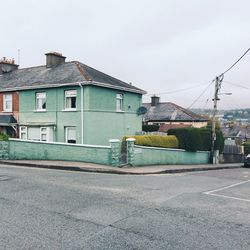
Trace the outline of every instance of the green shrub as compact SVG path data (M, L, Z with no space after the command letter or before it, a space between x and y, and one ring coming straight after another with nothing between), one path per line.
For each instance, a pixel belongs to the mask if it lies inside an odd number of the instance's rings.
M250 155L250 142L247 142L243 144L244 148L244 154L248 155L249 153Z
M128 138L134 138L136 139L135 143L136 145L147 146L155 147L174 148L178 148L178 138L177 140L176 136L169 136L151 135L137 135L133 136L126 136L122 139L125 140Z
M174 135L178 138L179 144L179 148L185 149L185 150L193 152L198 151L210 151L211 149L211 142L212 134L211 127L207 127L203 128L180 128L167 130L169 135ZM219 128L216 128L216 133L215 150L219 150L221 152L223 151L224 145L224 138L222 133Z
M6 141L10 138L9 137L8 135L1 132L0 133L0 141Z
M180 128L176 129L172 129L168 130L168 134L170 135L174 135L178 138L179 144L179 148L184 149L188 151L194 152L201 149L199 148L202 148L202 143L201 134L198 129L194 128Z
M147 132L154 132L159 130L160 126L158 125L142 125L142 131Z

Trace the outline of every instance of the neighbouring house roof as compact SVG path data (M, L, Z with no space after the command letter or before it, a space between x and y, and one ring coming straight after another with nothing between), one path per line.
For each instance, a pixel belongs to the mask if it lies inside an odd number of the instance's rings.
M17 124L17 121L13 115L0 115L0 125L4 125Z
M190 124L161 124L159 130L159 132L164 132L166 133L169 129L184 128L188 127L192 127L192 125Z
M93 85L117 89L136 93L145 94L145 91L125 82L124 82L106 74L88 66L79 62L75 61L66 62L53 67L49 68L45 66L41 66L26 68L15 70L11 72L0 75L0 91L4 92L17 90L42 88L57 87L65 85L74 85L78 84L89 85Z
M145 121L149 121L160 122L168 121L197 122L205 122L209 120L209 119L200 115L194 113L171 102L159 102L161 103L157 103L154 107L151 103L143 103L142 106L146 107L148 111L147 112L143 117Z

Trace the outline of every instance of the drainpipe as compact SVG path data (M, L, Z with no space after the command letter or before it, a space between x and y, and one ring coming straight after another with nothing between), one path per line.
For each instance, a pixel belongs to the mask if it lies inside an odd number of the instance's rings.
M79 85L81 89L81 144L83 144L83 87L81 83L79 83Z

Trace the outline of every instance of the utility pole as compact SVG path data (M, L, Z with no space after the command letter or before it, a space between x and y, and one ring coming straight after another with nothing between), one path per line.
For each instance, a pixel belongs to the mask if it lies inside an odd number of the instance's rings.
M221 100L218 97L219 91L221 87L221 84L223 80L224 76L224 74L220 74L222 75L216 77L214 81L215 81L215 89L213 102L214 102L213 108L212 125L212 130L211 147L211 153L210 155L211 159L211 163L214 164L215 162L215 158L214 151L215 153L214 147L215 149L216 133L216 124L217 106L217 101Z

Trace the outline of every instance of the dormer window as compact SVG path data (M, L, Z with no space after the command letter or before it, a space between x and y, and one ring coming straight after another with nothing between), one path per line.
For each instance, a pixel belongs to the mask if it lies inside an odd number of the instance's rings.
M3 99L3 111L8 112L12 112L12 94L4 94Z

